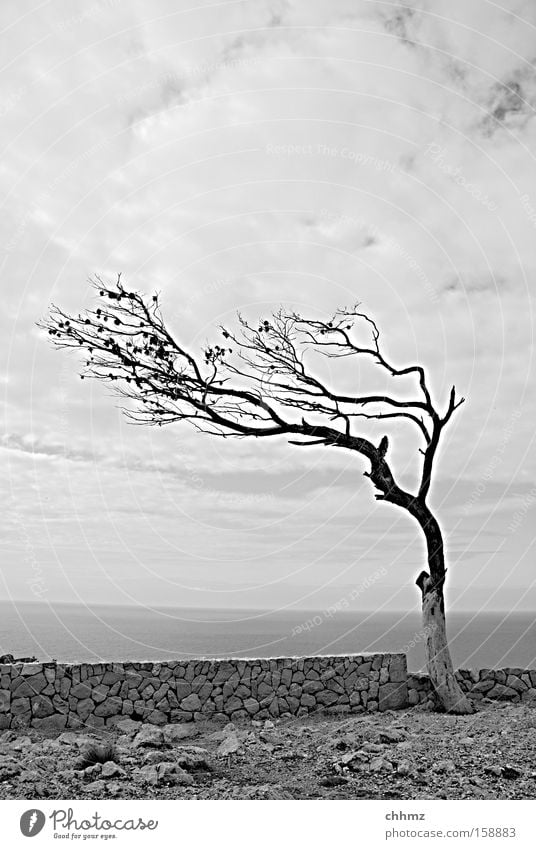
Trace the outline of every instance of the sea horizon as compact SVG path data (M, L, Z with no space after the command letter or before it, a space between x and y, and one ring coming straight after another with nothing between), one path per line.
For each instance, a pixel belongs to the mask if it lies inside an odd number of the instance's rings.
M34 656L43 661L55 659L59 662L148 661L195 658L262 657L351 654L379 651L406 653L410 671L425 671L425 636L419 611L339 611L298 608L275 611L258 608L203 608L166 605L141 606L122 604L0 600L0 654ZM456 668L494 668L513 666L528 668L536 666L536 618L532 612L491 611L447 611L447 624L452 657Z

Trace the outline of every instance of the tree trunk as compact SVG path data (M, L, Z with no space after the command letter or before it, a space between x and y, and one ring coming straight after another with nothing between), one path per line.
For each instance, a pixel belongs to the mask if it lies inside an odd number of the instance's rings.
M428 508L422 502L410 510L420 525L426 538L429 572L422 571L416 582L422 592L422 611L424 631L426 642L428 671L432 685L441 705L447 712L457 714L467 714L475 712L473 706L462 690L455 676L447 640L444 595L444 583L446 574L443 542L439 524Z

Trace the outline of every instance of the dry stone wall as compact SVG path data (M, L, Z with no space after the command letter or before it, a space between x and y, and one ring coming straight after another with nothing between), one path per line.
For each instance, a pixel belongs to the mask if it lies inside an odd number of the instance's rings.
M536 670L510 667L496 670L488 669L475 670L463 669L457 670L456 675L462 689L472 700L481 700L487 698L494 700L519 702L536 700ZM408 687L408 701L410 705L423 704L433 707L437 703L428 675L408 673L407 683Z
M84 726L99 727L114 725L118 718L127 716L157 725L212 718L224 721L285 716L302 716L317 710L333 713L354 713L402 708L418 704L434 707L436 703L429 676L407 672L406 657L403 653L376 653L344 656L260 659L238 659L82 664L34 663L0 663L0 730L30 725L47 730L59 730ZM536 670L506 668L497 670L458 670L456 674L463 690L475 701L485 698L518 702L536 699Z
M396 709L406 706L408 701L406 657L401 652L344 656L293 658L205 660L82 664L32 663L0 664L0 729L30 725L47 730L58 730L83 726L98 727L113 725L119 717L127 716L157 725L203 719L235 720L284 716L301 716L317 710L344 713Z

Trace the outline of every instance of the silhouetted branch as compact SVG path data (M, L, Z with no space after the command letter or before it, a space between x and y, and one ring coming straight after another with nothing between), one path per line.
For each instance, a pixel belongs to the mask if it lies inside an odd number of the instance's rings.
M98 278L93 282L98 294L98 306L72 317L55 305L40 326L47 330L57 348L80 349L86 359L80 376L109 383L126 404L122 408L130 423L158 426L186 420L203 432L224 437L300 436L290 444L302 446L322 444L357 451L370 461L371 471L366 473L379 491L378 498L405 506L414 498L425 499L430 484L433 462L442 429L463 399L457 400L453 386L445 415L441 418L433 405L424 370L421 366L394 367L380 349L380 333L374 321L356 308L338 310L330 320L307 319L294 312L279 311L254 326L239 314L237 329L220 328L224 343L205 347L201 357L196 357L181 345L164 322L157 293L151 299L124 287L120 277L110 287ZM334 357L370 357L393 377L416 375L420 397L408 400L385 394L351 395L341 394L310 370L308 362L313 353ZM386 459L387 437L376 448L370 440L352 433L352 424L359 418L371 420L406 419L416 425L425 442L422 478L417 497L398 488ZM371 336L371 343L362 346L351 334L358 321ZM315 421L306 421L302 414L310 413ZM341 421L341 429L332 424Z

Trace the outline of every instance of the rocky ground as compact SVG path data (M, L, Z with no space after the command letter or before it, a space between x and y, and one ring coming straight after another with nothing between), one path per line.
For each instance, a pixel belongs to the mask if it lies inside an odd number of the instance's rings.
M221 799L507 799L536 799L536 706L483 702L474 716L454 717L415 707L407 710L339 717L316 715L294 719L221 726L209 722L164 726L142 725L124 717L113 731L67 731L53 738L31 728L3 732L0 736L0 799L100 799L104 798Z

